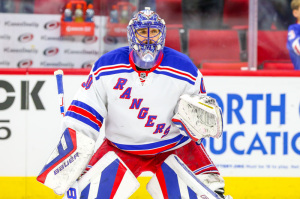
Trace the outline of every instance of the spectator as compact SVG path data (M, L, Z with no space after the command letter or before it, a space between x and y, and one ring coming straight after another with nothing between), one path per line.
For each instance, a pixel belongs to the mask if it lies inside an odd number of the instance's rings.
M1 0L0 3L0 13L33 13L34 9L34 0Z
M291 11L291 9L289 5L291 1L292 0L258 0L258 29L261 30L273 30L271 29L280 30L287 30L288 26L295 21Z
M155 0L139 0L138 6L138 10L142 10L146 7L150 7L152 9L150 10L156 11L156 4Z
M295 69L300 70L300 45L299 41L300 37L300 0L292 0L291 4L292 12L298 23L290 25L288 29L288 35L287 48L288 48L291 60L293 63Z
M186 29L220 29L222 25L222 20L223 8L224 0L182 0L183 21L185 30Z

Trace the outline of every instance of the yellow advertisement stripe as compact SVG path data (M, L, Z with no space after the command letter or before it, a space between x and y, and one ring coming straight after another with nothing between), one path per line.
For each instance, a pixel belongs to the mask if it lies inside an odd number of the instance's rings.
M274 177L225 177L225 193L231 195L235 199L291 199L291 198L295 199L300 198L299 191L300 178ZM0 177L0 199L60 199L63 197L57 195L50 189L38 182L37 182L35 177ZM153 199L150 195L146 190L146 185L150 179L150 177L139 177L138 179L141 185L139 189L129 198L132 199Z

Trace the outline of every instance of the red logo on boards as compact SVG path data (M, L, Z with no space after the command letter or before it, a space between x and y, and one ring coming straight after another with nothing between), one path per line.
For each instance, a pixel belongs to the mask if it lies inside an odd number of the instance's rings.
M87 36L83 38L82 41L83 43L90 44L97 42L98 38L97 36Z
M45 56L56 56L54 55L58 54L59 50L57 47L48 47L50 48L46 48L43 53Z
M33 62L33 61L29 59L26 59L19 61L17 65L19 69L20 68L28 68L32 66Z
M34 35L30 33L23 33L25 34L21 34L18 38L18 41L22 43L26 43L32 41L34 37Z
M52 30L57 29L60 25L61 24L57 21L51 21L47 22L44 26L44 28L47 30Z

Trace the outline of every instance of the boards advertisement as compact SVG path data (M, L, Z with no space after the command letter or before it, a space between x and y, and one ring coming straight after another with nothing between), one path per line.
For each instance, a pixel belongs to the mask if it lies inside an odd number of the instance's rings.
M215 98L223 111L224 129L222 137L218 139L206 138L203 143L212 160L226 179L235 179L235 177L252 177L267 178L271 180L276 177L299 179L300 175L300 163L299 159L300 151L300 77L288 77L234 76L204 76L204 81L208 95ZM36 177L43 167L52 151L57 145L62 132L61 125L60 104L57 93L56 80L54 75L46 74L1 75L0 82L0 168L0 176L9 178L14 177ZM88 76L86 72L81 75L64 75L65 105L68 106L82 83L87 81ZM143 176L152 177L150 173L144 173ZM101 144L102 138L100 137L97 145ZM101 137L106 132L101 129Z

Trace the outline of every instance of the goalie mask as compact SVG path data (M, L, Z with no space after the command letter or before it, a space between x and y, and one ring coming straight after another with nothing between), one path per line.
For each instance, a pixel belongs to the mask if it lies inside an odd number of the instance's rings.
M145 10L140 11L131 19L127 27L128 43L129 41L130 52L132 52L132 57L135 64L139 67L145 69L149 69L153 67L156 63L160 54L161 54L164 47L166 34L166 28L164 20L160 18L158 14L153 11L148 7L146 7Z

